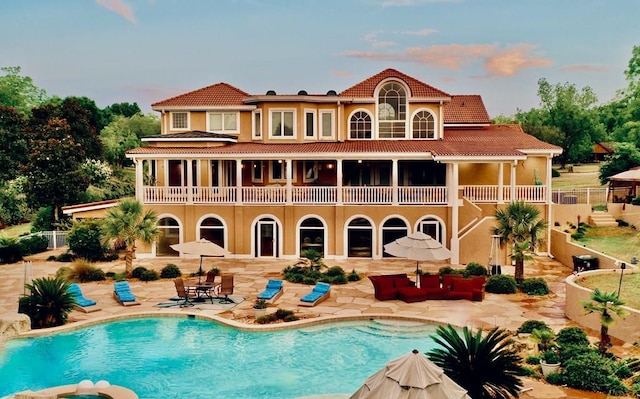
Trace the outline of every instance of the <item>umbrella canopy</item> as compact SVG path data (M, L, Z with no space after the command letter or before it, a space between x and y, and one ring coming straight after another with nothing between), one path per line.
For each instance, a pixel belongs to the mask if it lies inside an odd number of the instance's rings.
M390 398L399 399L470 399L466 391L447 376L444 371L417 350L413 350L411 353L393 360L386 364L384 368L369 377L360 388L349 399L386 399Z
M424 260L442 260L449 259L452 255L450 251L442 245L439 241L435 240L430 236L421 232L416 232L402 237L388 244L384 245L384 251L391 255L419 261Z
M200 262L198 280L198 284L200 284L200 280L202 273L202 258L206 256L209 257L220 257L231 254L226 249L210 241L203 238L198 240L171 245L171 248L182 253L196 255L200 255Z

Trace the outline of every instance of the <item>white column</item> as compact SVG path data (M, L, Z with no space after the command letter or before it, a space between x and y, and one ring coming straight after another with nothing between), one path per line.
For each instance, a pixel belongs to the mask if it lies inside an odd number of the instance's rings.
M547 254L551 256L551 231L553 223L552 214L553 207L552 198L552 158L550 155L547 159L547 169L545 185L546 194L547 216L547 237L546 241L547 245Z
M458 197L459 185L459 170L458 163L451 164L448 164L447 176L452 177L448 183L449 198L450 198L449 202L452 208L451 227L451 247L450 249L452 253L451 264L458 264L460 259L459 248L460 250L459 243L459 201Z
M135 158L134 160L136 177L136 181L135 194L136 198L139 202L144 204L145 199L144 196L144 185L143 164L143 160Z
M243 202L242 195L242 160L237 158L236 163L236 203L239 204Z
M518 163L517 161L513 161L511 165L510 187L511 194L510 197L510 201L515 201L516 197L516 172Z
M337 204L342 204L343 202L342 194L343 168L343 162L340 158L336 160L336 164L337 194L337 199L336 197Z
M189 204L193 204L193 164L192 159L188 159L186 160L187 166L187 180L186 184L187 196L187 203Z
M285 160L286 169L285 167L286 177L286 204L292 204L292 171L293 167L292 166L293 162L290 158L289 159Z
M504 203L504 191L503 187L504 183L503 184L504 177L503 179L504 171L504 165L501 161L499 164L498 179L498 191L497 202L500 204Z
M392 159L392 205L398 205L398 191L399 187L398 182L398 160L396 159Z

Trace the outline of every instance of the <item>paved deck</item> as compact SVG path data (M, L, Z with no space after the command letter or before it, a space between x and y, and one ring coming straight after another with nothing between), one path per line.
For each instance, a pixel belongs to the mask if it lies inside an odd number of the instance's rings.
M421 318L462 326L488 328L499 326L514 331L527 319L543 320L557 331L562 327L576 325L564 317L564 278L572 273L572 269L553 260L539 257L525 265L525 276L544 277L553 293L542 297L532 297L522 294L506 295L488 294L483 302L431 300L415 303L405 303L399 300L387 301L377 301L373 296L373 288L368 278L341 286L333 286L331 297L312 309L298 306L299 298L309 292L309 286L284 282L284 293L270 309L282 308L296 311L301 317L312 318L321 316L386 315ZM96 300L101 310L92 313L72 312L69 320L72 325L82 321L141 312L148 313L180 312L223 317L239 323L253 323L252 306L257 294L263 290L269 278L280 278L281 269L294 262L289 260L238 259L205 258L203 264L204 271L216 266L222 273L235 273L235 286L234 295L247 298L230 310L207 304L190 308L157 308L157 304L176 296L173 280L163 280L152 282L130 281L131 289L142 305L129 307L120 306L112 297L113 282L82 283L82 288L86 297ZM387 259L380 261L351 259L344 261L326 261L329 266L340 266L348 272L354 269L361 274L386 274L404 272L411 274L415 271L415 263L409 260ZM17 312L17 299L23 292L23 269L21 264L0 266L0 314ZM525 386L532 389L523 394L521 398L605 398L605 395L570 390L548 385L538 381L526 380ZM159 271L169 263L176 264L185 275L198 271L199 259L158 258L135 260L134 266L142 266ZM54 275L57 269L67 264L43 261L49 254L31 257L34 277ZM123 272L124 260L99 265L106 271ZM444 264L422 262L420 266L424 271L436 272ZM503 274L513 274L512 268L503 266Z

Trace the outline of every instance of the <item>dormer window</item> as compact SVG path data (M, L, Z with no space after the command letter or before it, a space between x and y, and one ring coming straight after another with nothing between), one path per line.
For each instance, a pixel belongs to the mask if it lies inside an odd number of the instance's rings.
M238 125L239 117L239 112L210 112L208 115L208 131L222 133L239 133Z
M406 119L407 101L405 88L399 82L388 82L380 90L378 94L378 137L383 139L396 138L406 138L406 127L407 123Z

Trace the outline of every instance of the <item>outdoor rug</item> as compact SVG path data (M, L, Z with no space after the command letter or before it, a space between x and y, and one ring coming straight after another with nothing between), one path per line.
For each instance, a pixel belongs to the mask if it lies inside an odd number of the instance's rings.
M208 299L203 302L193 302L194 306L188 308L192 308L206 310L216 310L223 311L231 309L246 299L245 297L236 295L230 295L229 298L235 303L219 303L219 300L214 298L213 303ZM180 299L175 297L169 299L166 301L157 304L155 307L164 308L172 308L174 307L179 308L180 304Z

